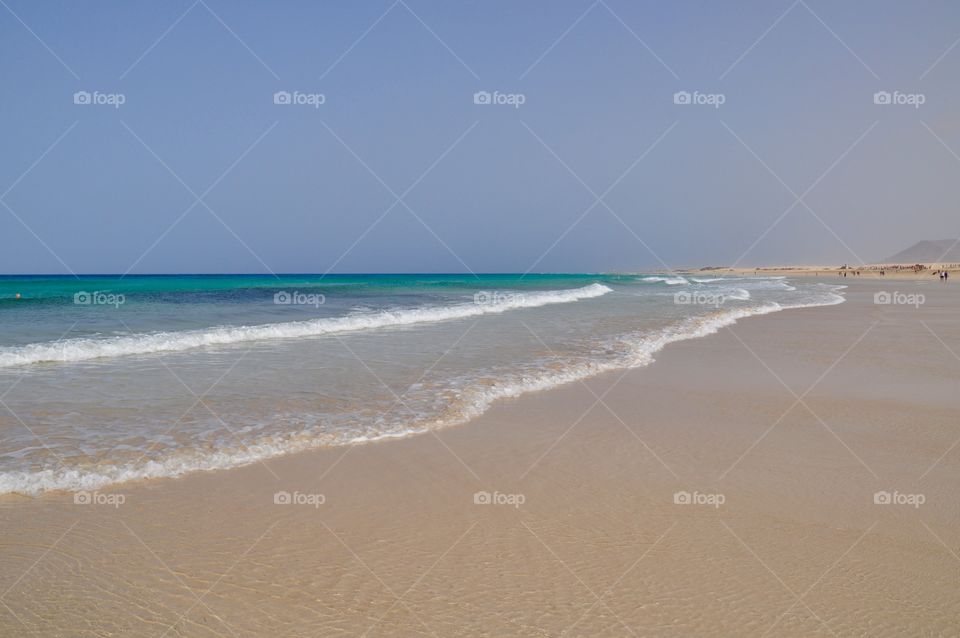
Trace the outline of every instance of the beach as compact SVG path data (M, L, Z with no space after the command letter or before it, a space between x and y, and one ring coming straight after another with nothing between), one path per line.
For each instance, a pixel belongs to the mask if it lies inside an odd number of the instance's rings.
M0 160L0 546L0 638L901 638L960 638L960 135L960 2L425 2L0 2L5 87Z
M956 635L960 615L957 468L960 291L950 283L897 281L895 291L883 282L846 279L845 303L744 318L713 335L668 344L646 367L617 371L503 401L465 424L395 440L303 451L228 470L107 486L86 494L86 503L67 492L4 496L0 502L0 634L30 636L540 636L709 635L847 636ZM923 303L874 303L877 292L908 295Z
M736 267L725 267L694 269L688 272L701 274L705 272L729 276L757 275L770 276L813 277L838 277L846 279L853 277L892 279L927 280L938 281L940 271L946 271L951 278L960 275L960 264L943 262L919 264L906 263L882 264L874 264L862 266L765 266L752 268ZM843 277L844 271L849 276Z

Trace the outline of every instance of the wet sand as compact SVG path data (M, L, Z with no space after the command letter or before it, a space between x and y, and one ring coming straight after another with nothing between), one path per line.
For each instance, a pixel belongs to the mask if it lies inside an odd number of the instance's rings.
M960 285L920 281L848 280L847 304L749 318L714 336L671 345L649 367L504 402L468 425L402 440L304 453L234 470L119 486L91 496L95 503L77 504L69 493L0 501L0 635L19 636L830 636L943 636L960 634L960 507L956 493L960 472ZM922 306L874 304L875 291L924 294ZM277 492L289 492L292 503L275 503Z

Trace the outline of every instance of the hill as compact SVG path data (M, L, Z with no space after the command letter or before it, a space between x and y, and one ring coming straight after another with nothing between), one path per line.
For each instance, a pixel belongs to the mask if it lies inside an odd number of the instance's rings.
M882 260L882 263L906 263L910 264L921 263L948 262L960 262L960 243L954 239L944 239L942 240L926 240L920 241L910 247Z

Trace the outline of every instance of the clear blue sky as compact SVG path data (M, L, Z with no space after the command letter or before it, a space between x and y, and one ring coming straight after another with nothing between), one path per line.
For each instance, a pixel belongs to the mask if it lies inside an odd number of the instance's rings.
M960 117L960 45L960 4L955 2L851 1L664 2L514 1L227 2L223 0L65 2L8 0L0 8L0 202L0 272L259 272L507 271L589 271L703 264L871 261L919 240L960 236ZM924 95L923 106L874 104L873 94L882 90ZM282 90L325 96L322 106L273 104L273 93ZM724 95L721 107L674 104L675 91ZM122 106L73 104L76 91L123 94ZM473 93L485 91L524 95L523 105L474 104ZM776 224L777 219L815 182L813 189ZM623 175L601 203L590 206Z

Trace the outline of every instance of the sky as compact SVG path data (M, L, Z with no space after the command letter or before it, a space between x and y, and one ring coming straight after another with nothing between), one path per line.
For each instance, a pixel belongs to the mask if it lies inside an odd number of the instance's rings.
M725 2L593 0L404 0L323 2L3 0L0 4L0 273L569 272L629 271L682 266L873 262L919 240L960 237L960 2L780 0Z

